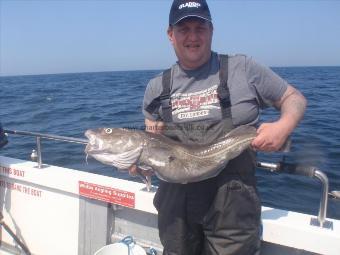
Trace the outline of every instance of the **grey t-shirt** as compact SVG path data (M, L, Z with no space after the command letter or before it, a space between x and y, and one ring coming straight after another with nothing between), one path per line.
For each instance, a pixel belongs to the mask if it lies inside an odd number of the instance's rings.
M253 59L243 55L237 55L233 56L229 56L228 69L228 85L230 93L232 120L235 126L246 124L254 124L258 121L260 108L268 107L281 98L288 86L287 82L277 75L272 70L257 63ZM220 106L217 94L217 88L219 85L219 63L218 54L213 52L209 62L197 69L188 71L181 68L178 63L172 66L171 97L173 121L177 123L200 121L214 121L222 119ZM162 112L161 105L152 115L145 110L152 100L160 96L162 89L162 73L150 80L145 92L143 104L143 112L146 118L152 120L162 120Z

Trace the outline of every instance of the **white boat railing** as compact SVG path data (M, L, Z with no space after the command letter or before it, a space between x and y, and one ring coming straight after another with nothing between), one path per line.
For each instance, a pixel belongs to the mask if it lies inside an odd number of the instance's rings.
M275 163L257 162L257 167L264 169L270 170L272 172L280 172L301 175L309 177L315 178L321 182L322 188L322 192L319 209L318 216L317 218L312 218L310 224L314 226L319 226L319 227L332 229L333 227L332 222L326 220L327 215L329 183L327 175L318 169L314 167L307 166L303 166L295 164L285 163L286 162ZM334 199L339 199L340 197L336 197L337 191L333 191L330 193Z
M26 131L10 130L5 130L3 131L7 134L11 134L27 136L32 136L36 138L36 145L37 150L33 150L31 154L31 158L33 161L37 161L38 165L38 168L42 168L42 161L41 144L41 140L42 138L52 140L62 141L71 143L86 144L88 143L88 140L86 139L62 136L47 134L35 132Z

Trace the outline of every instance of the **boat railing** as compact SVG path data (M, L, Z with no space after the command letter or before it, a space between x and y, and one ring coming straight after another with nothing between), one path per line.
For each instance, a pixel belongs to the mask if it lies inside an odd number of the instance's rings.
M257 162L257 167L263 169L268 170L272 172L285 173L300 175L317 179L321 182L322 190L319 209L318 216L317 218L312 218L310 222L311 225L329 229L333 229L333 225L331 221L326 220L327 215L328 201L328 195L330 194L332 198L340 199L338 191L333 191L330 193L328 193L329 189L329 183L327 175L315 167L289 163L285 163L284 158L281 162L277 163Z
M324 228L332 229L333 227L332 222L326 220L328 203L328 194L333 198L340 200L340 191L333 191L329 193L329 183L327 175L320 170L312 166L308 166L288 163L284 162L284 158L280 163L264 162L257 162L257 167L263 169L268 170L272 172L277 172L286 173L305 176L318 179L321 183L322 187L322 193L320 201L319 212L317 218L312 218L310 224L316 226ZM17 135L30 136L35 137L36 141L36 150L32 150L31 156L32 160L38 162L38 169L43 167L42 159L41 146L41 139L45 139L61 141L72 143L87 144L89 140L85 139L47 134L42 133L25 131L9 130L3 130L7 134L12 134Z
M36 141L36 150L33 149L31 154L31 158L33 161L37 161L38 165L38 169L43 167L42 159L41 138L51 140L62 141L71 143L86 144L88 143L88 140L79 138L70 137L55 135L47 134L36 132L25 131L11 130L5 130L3 131L7 134L11 134L35 137Z

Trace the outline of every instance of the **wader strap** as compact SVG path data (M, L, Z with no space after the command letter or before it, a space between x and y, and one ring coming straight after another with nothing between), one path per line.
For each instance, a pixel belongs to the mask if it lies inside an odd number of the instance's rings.
M218 96L220 103L222 114L222 118L230 118L232 117L231 112L231 106L230 95L228 85L228 55L224 55L220 54L219 57L220 63L219 74L220 84L217 89Z
M151 102L145 109L148 113L153 114L156 109L160 106L160 97L156 97L158 98L153 99Z
M163 70L162 79L162 91L160 96L151 101L151 103L147 106L145 110L151 114L153 114L157 108L158 109L161 105L162 109L163 115L163 120L166 122L172 122L172 111L170 98L171 86L171 68L164 71Z
M162 91L161 95L153 100L150 104L145 110L151 114L153 114L156 109L161 105L163 114L163 122L172 122L172 112L170 96L171 88L171 68L164 71L162 77ZM219 57L219 66L220 64L219 73L220 85L218 86L217 91L218 96L220 103L222 115L223 119L232 117L231 112L231 106L230 95L228 85L228 55L224 55L220 54Z
M163 120L165 122L172 122L172 110L170 97L171 89L171 69L172 68L168 69L163 72L162 81L162 85L163 89L161 94L160 96L161 108L162 106Z

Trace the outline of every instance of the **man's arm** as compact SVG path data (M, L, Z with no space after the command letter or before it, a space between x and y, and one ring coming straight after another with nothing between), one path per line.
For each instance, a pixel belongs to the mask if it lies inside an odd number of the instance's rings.
M258 134L256 138L253 140L252 145L255 149L262 151L276 151L281 148L288 137L292 132L302 118L304 114L307 102L304 96L296 89L293 86L289 85L287 89L279 101L274 102L274 106L278 109L280 109L281 114L280 119L276 121L271 123L265 123L261 124L257 131Z

